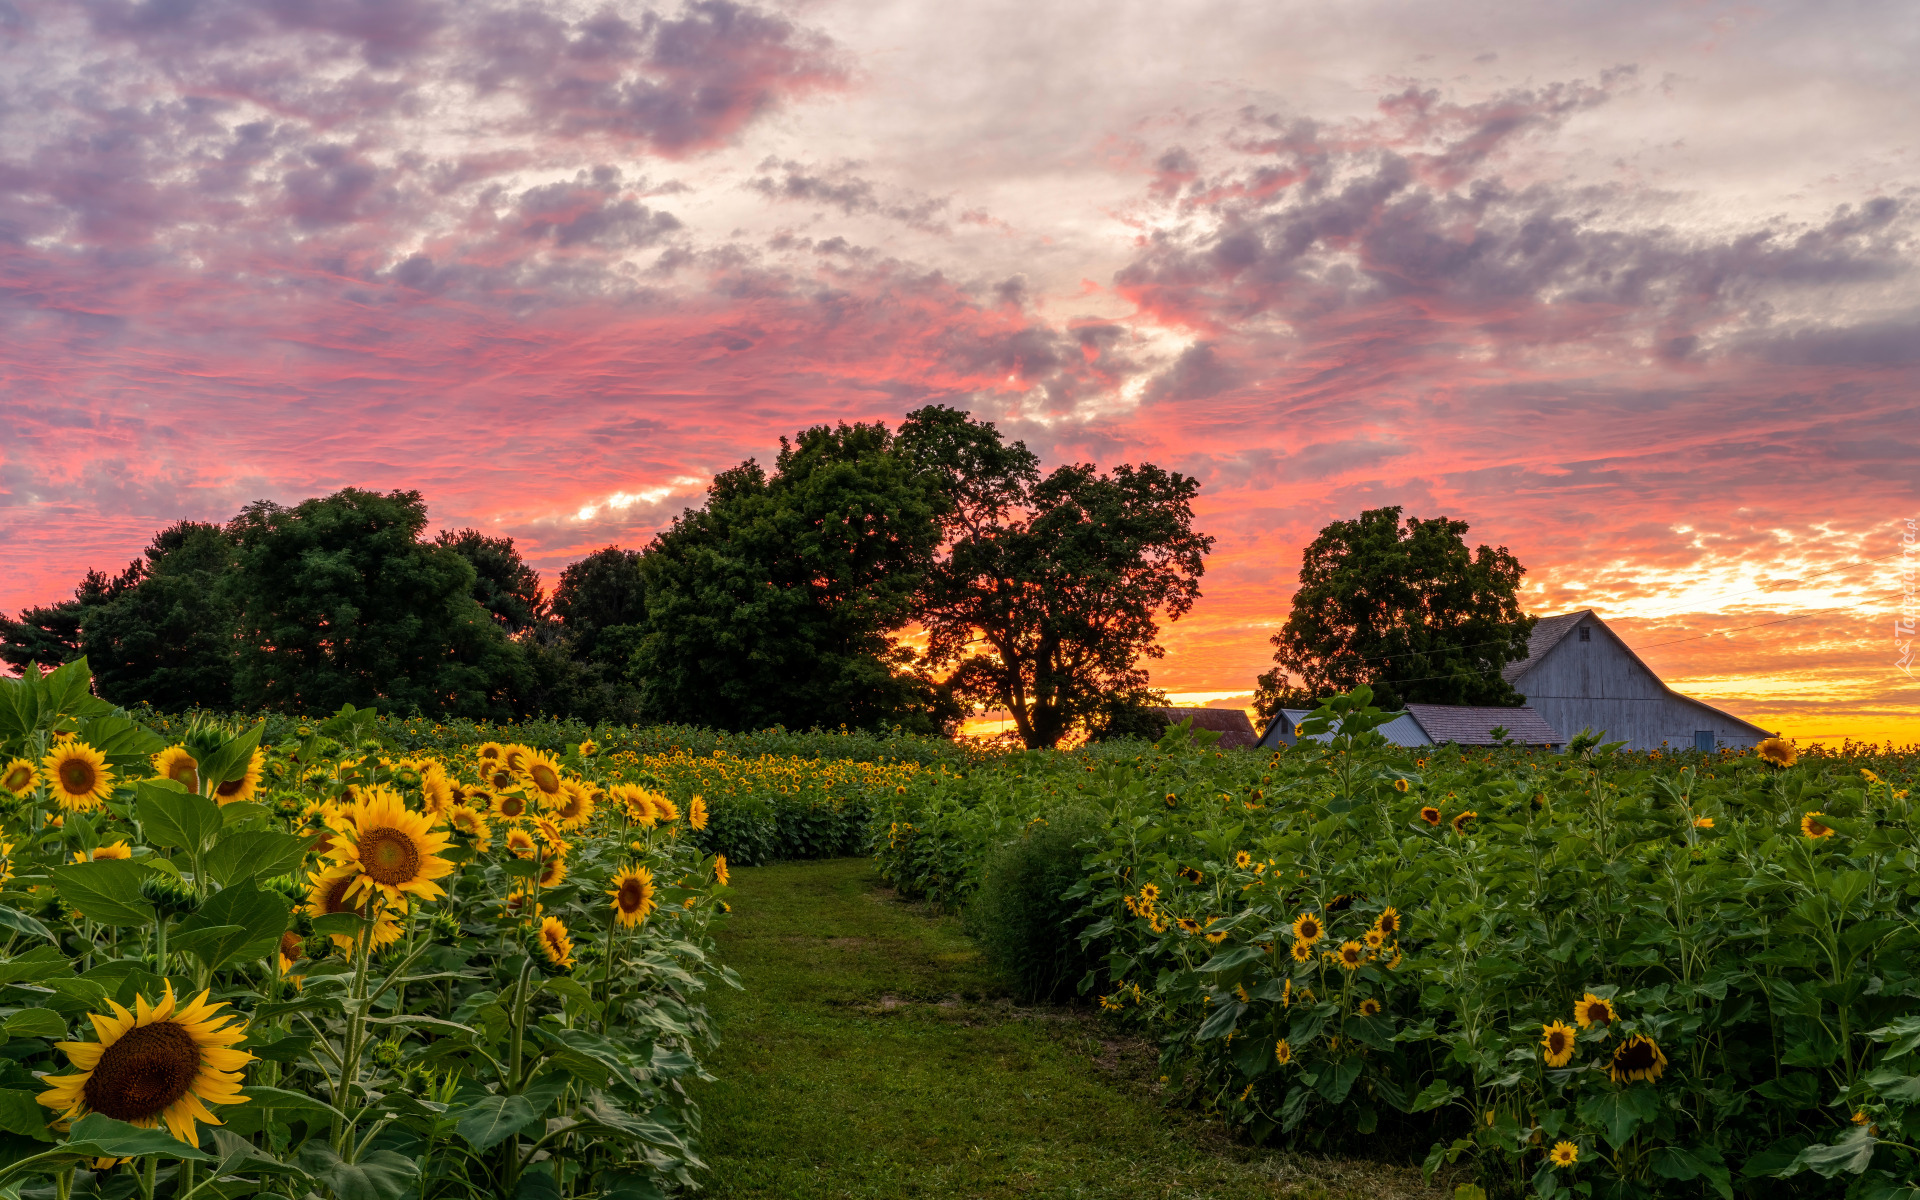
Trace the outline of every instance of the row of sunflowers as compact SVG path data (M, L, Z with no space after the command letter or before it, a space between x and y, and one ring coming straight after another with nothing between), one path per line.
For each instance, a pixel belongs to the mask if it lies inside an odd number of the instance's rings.
M1748 753L1629 753L1587 737L1566 754L1500 748L1394 748L1372 730L1385 719L1362 688L1323 707L1307 728L1328 738L1277 751L1221 751L1178 729L1150 752L1094 747L1076 754L1018 755L968 771L927 770L877 819L876 855L901 890L956 905L982 904L984 888L1020 886L979 864L1073 826L1058 954L1089 966L1080 988L1108 1014L1159 1039L1168 1086L1262 1140L1407 1158L1466 1176L1493 1195L1920 1197L1920 818L1920 747L1805 754L1777 738Z
M262 729L202 718L160 733L92 696L84 661L0 683L0 1195L23 1197L332 1197L336 1200L493 1196L646 1198L694 1187L700 1114L686 1090L713 1035L700 996L712 981L738 982L714 957L710 925L727 911L728 862L699 848L709 815L699 794L680 800L609 770L592 739L545 750L500 739L445 753L407 753L380 736L373 712L348 710L267 743Z

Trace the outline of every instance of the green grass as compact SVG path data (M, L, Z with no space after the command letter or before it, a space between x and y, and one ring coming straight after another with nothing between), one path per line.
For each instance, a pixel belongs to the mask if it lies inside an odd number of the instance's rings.
M737 869L732 917L720 935L723 959L739 971L747 990L709 992L723 1041L708 1065L718 1081L700 1086L711 1197L798 1200L885 1197L1157 1198L1291 1196L1375 1200L1444 1195L1422 1187L1416 1171L1255 1149L1232 1143L1219 1127L1159 1103L1152 1048L1120 1036L1083 1011L1012 1005L957 922L893 900L865 859Z

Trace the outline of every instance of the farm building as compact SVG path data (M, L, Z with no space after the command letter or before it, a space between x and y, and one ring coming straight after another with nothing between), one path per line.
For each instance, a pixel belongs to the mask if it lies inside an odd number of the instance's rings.
M1528 657L1506 665L1502 675L1527 701L1518 708L1414 704L1379 731L1397 746L1418 746L1451 742L1462 745L1497 745L1493 730L1502 727L1515 744L1561 747L1583 728L1605 733L1608 741L1626 741L1628 750L1752 748L1770 732L1670 689L1591 609L1539 619L1530 638ZM1259 743L1263 748L1296 743L1298 724L1311 710L1291 709L1278 713L1263 731Z
M1585 728L1605 732L1609 741L1625 741L1629 750L1751 748L1772 733L1712 706L1672 691L1591 609L1539 619L1529 641L1529 657L1506 665L1502 675L1552 727L1568 738Z
M1415 747L1451 742L1461 745L1498 745L1503 735L1515 744L1558 748L1565 740L1531 707L1458 706L1414 704L1376 731L1396 746ZM1268 724L1259 744L1268 748L1299 741L1298 725L1312 710L1284 709ZM1311 740L1326 741L1329 735L1308 735Z
M1219 732L1223 735L1215 745L1220 749L1253 747L1258 741L1258 736L1244 710L1233 709L1168 707L1155 707L1148 710L1163 718L1170 727L1191 719L1194 729Z

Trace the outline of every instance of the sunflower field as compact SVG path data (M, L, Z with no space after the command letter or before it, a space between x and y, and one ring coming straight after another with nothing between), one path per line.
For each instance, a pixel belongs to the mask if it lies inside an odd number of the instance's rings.
M1492 1196L1850 1196L1868 1200L1920 1199L1920 777L1920 748L1849 746L1837 753L1802 753L1777 738L1753 753L1628 754L1584 735L1563 754L1507 748L1392 748L1373 730L1386 719L1364 688L1325 704L1307 728L1330 738L1278 751L1221 751L1181 728L1154 747L1120 744L918 771L874 819L881 870L903 893L966 909L982 901L984 861L1059 824L1092 831L1074 843L1064 928L1094 964L1079 986L1111 1016L1158 1039L1169 1085L1258 1139L1398 1157L1468 1172Z
M456 1197L659 1197L693 1187L701 1116L685 1090L713 1036L700 996L712 982L738 983L714 958L710 926L727 911L727 861L700 848L708 811L695 793L679 801L610 767L590 738L543 748L501 740L401 750L369 711L346 710L318 724L241 725L203 716L171 723L142 721L91 696L84 660L0 686L0 1195L18 1198L316 1196L338 1200Z

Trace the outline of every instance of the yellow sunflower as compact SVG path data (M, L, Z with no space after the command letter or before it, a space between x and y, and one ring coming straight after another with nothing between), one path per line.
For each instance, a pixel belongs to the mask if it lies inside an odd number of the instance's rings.
M625 928L640 925L656 907L654 883L651 872L646 867L632 867L617 873L611 881L612 887L606 894L613 898L611 906L615 911L617 921Z
M516 774L520 773L526 760L538 753L524 744L510 744L504 747L500 762L505 769Z
M38 770L30 760L22 758L14 758L7 763L3 771L0 771L0 787L17 798L23 797L31 791L38 780Z
M346 830L328 854L339 862L357 864L361 874L353 886L356 893L368 889L380 891L389 905L404 906L409 893L426 901L443 897L446 892L433 881L454 871L454 864L438 855L449 843L449 834L433 828L432 819L407 809L399 795L376 786L350 811Z
M291 976L298 961L306 957L304 939L290 928L282 933L278 948L278 964L282 977Z
M155 777L168 779L180 784L190 792L199 792L198 760L181 744L167 748L152 756L151 762Z
M64 809L83 811L97 809L112 790L114 774L102 753L82 742L70 741L55 747L42 760L42 772L53 796Z
M656 818L651 793L636 785L622 785L614 789L614 796L624 807L630 820L644 827L650 827L655 824Z
M714 870L716 882L721 886L728 886L730 877L728 864L724 853L715 856Z
M580 757L591 757L597 753L598 749L597 744L590 737L579 743L577 750Z
M1161 894L1160 889L1154 883L1146 883L1141 885L1139 895L1142 902L1150 905L1156 903Z
M1583 1030L1595 1025L1608 1026L1617 1018L1617 1013L1611 1001L1597 996L1589 992L1575 1006L1576 1023Z
M673 801L663 795L653 794L650 798L653 806L656 818L661 823L672 823L680 818L679 810Z
M1469 830L1469 826L1477 817L1477 812L1470 810L1464 810L1451 819L1451 827L1456 834L1465 835Z
M1281 1039L1276 1043L1275 1054L1276 1060L1279 1065L1284 1066L1289 1064L1293 1055L1292 1049L1287 1039Z
M11 856L15 843L0 839L0 884L13 878L14 872L14 864Z
M1334 954L1335 959L1343 969L1354 971L1364 964L1367 956L1366 949L1362 943L1350 940L1343 943Z
M220 805L250 801L255 795L265 767L265 754L258 749L254 749L243 776L218 784L214 790L214 797Z
M1825 814L1817 812L1809 812L1804 815L1800 823L1800 827L1804 836L1812 840L1818 840L1830 837L1834 834L1835 830L1817 819Z
M1252 860L1251 855L1243 850L1235 852L1234 859L1235 866L1240 869L1244 870L1250 867Z
M541 888L555 888L565 880L567 873L566 858L564 852L555 848L552 852L541 855L541 870L538 878Z
M447 819L449 827L456 832L473 839L476 853L485 853L490 847L490 830L485 817L466 805L454 805L447 810Z
M354 864L343 863L309 874L308 902L302 909L310 918L341 912L360 913L360 907L353 899L354 884L361 874ZM399 923L384 908L370 933L369 948L376 950L392 944L402 935ZM343 953L352 953L355 939L343 934L333 934L331 940Z
M505 841L505 848L517 857L523 859L533 858L537 846L532 836L521 828L513 827L508 830Z
M556 967L570 968L574 965L572 956L573 944L564 924L558 917L547 916L543 919L539 931L540 948L549 962Z
M1374 927L1379 930L1390 939L1397 936L1402 928L1401 917L1396 908L1390 906L1383 909L1376 919Z
M1364 933L1363 940L1370 950L1377 951L1387 942L1386 936L1379 928L1371 928Z
M1191 918L1182 916L1176 919L1176 925L1184 932L1190 934L1198 933L1202 927L1199 922Z
M1775 767L1784 768L1793 766L1797 760L1797 751L1789 740L1777 737L1763 739L1755 748L1756 753L1761 760Z
M691 828L697 831L706 829L708 821L708 811L702 796L695 794L690 801L687 814L688 823Z
M559 765L555 759L543 754L531 753L520 761L518 771L520 778L528 784L545 807L551 807L558 803L565 793L565 788Z
M1419 812L1420 819L1429 825L1437 827L1442 823L1443 815L1439 808L1431 806L1423 806Z
M90 853L76 851L73 855L73 863L119 859L131 859L133 850L124 838L114 843L98 846Z
M525 817L528 810L525 798L517 792L505 792L496 797L494 808L495 813L504 820L517 821Z
M1362 1001L1359 1007L1360 1016L1369 1017L1379 1014L1382 1010L1382 1004L1376 999L1370 997Z
M1548 1066L1557 1068L1566 1066L1573 1056L1576 1046L1576 1031L1558 1020L1543 1026L1543 1036L1541 1043L1544 1048L1544 1058Z
M1610 1067L1610 1076L1613 1082L1656 1081L1663 1072L1668 1061L1653 1039L1644 1034L1635 1034L1620 1045L1613 1054Z
M484 743L477 748L476 754L479 765L484 770L501 763L504 758L506 749L501 743L490 741Z
M519 781L516 773L503 765L494 765L483 770L482 777L484 783L496 792L505 792L516 787Z
M437 815L442 815L455 804L456 800L452 783L439 763L429 763L421 774L421 789L425 811Z
M1294 961L1304 963L1312 961L1313 954L1312 943L1302 940L1295 940L1290 949L1290 955Z
M581 828L590 822L595 812L596 804L592 789L570 781L565 785L566 793L550 810L552 817L564 828L570 830Z
M1292 925L1292 932L1295 939L1311 945L1325 937L1325 927L1314 912L1305 912L1300 915Z
M1578 1149L1576 1144L1565 1140L1556 1142L1549 1154L1549 1160L1555 1168L1569 1167L1578 1162Z
M94 1112L146 1129L164 1125L177 1140L197 1145L196 1122L220 1125L206 1105L246 1103L239 1091L242 1071L255 1056L233 1047L247 1036L245 1024L229 1025L235 1014L217 1014L225 1002L209 1004L207 991L183 1008L178 1006L169 982L158 1004L137 995L134 1013L109 1000L114 1015L89 1014L99 1038L98 1042L57 1042L79 1074L43 1077L48 1088L36 1098L70 1122Z

